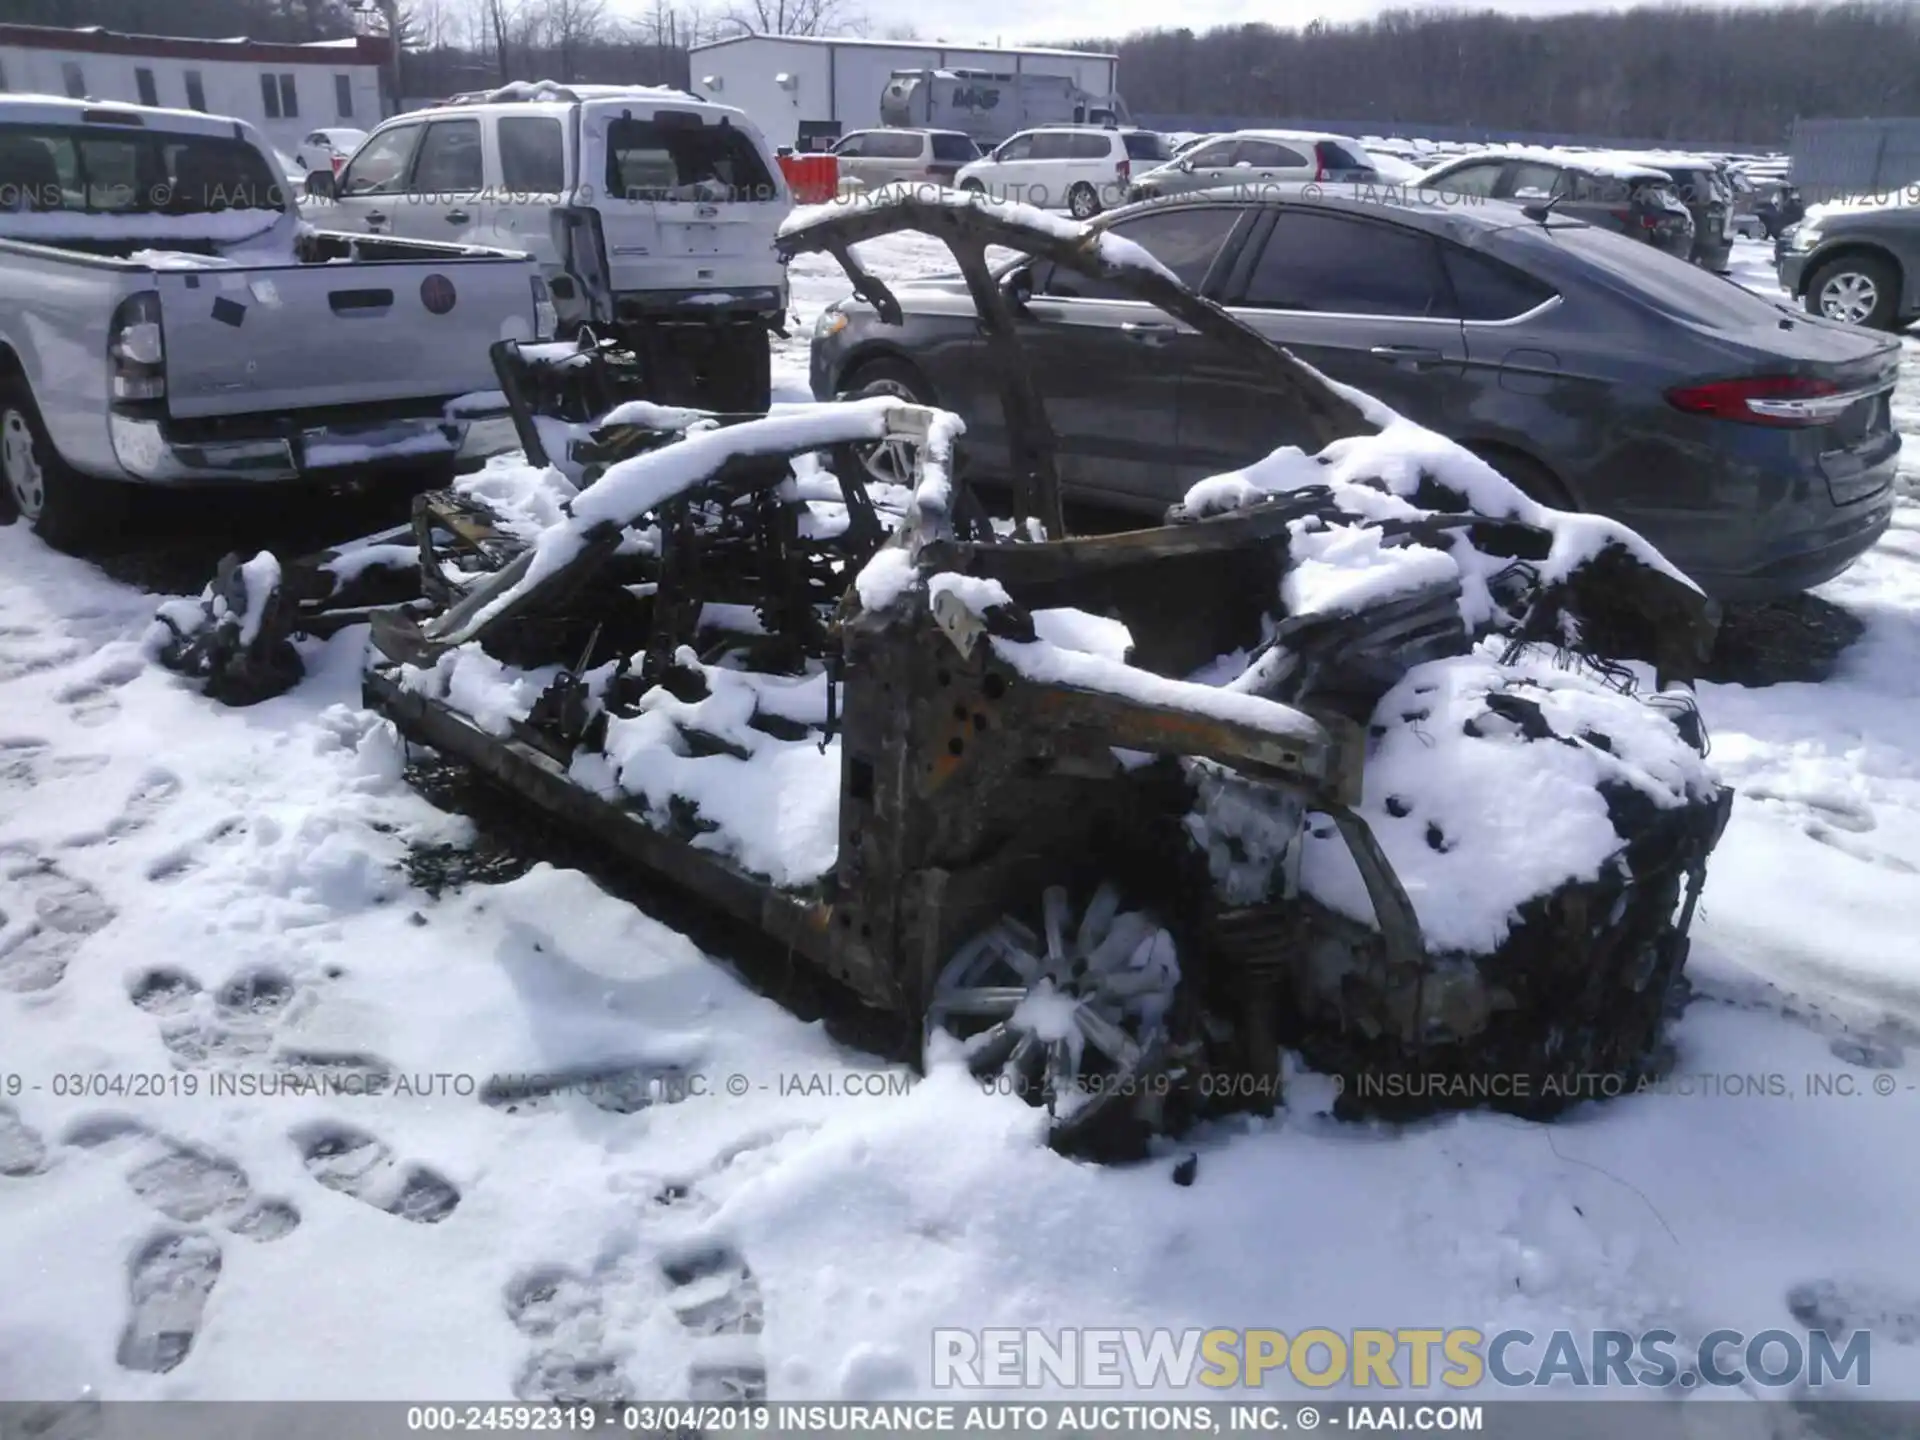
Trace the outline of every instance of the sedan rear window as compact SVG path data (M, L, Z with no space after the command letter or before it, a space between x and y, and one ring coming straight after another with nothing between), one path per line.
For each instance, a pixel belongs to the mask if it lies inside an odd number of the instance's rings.
M229 209L284 209L283 185L253 146L231 138L69 127L7 127L0 130L0 211L66 211L86 213L194 215Z
M1783 311L1739 285L1633 239L1595 227L1570 226L1550 232L1562 247L1596 267L1613 286L1668 314L1727 331L1776 326Z
M631 201L770 201L777 195L777 188L751 141L742 132L728 125L706 125L691 113L684 122L662 116L651 119L619 118L608 124L607 192Z

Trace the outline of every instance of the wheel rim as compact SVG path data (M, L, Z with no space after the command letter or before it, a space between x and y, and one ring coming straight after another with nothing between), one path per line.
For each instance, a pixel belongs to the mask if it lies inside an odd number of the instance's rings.
M1851 324L1862 324L1876 309L1879 297L1878 286L1871 277L1861 272L1843 272L1828 279L1821 286L1819 302L1822 315Z
M1152 1109L1170 1093L1168 1021L1181 976L1173 936L1146 912L1121 910L1117 889L1103 884L1076 922L1065 889L1051 886L1043 895L1044 936L1008 916L958 949L936 980L927 1017L929 1063L940 1063L939 1049L954 1047L974 1078L1006 1088L1049 1110L1058 1131L1083 1127L1112 1106Z
M0 417L0 470L4 475L9 494L23 517L29 520L37 519L43 511L45 500L45 474L36 454L33 434L24 414L16 409L7 409Z
M855 453L870 480L888 485L912 488L915 483L916 453L912 443L904 439L890 438L868 446L856 447ZM866 396L887 396L911 403L922 403L919 398L905 383L890 379L879 379L861 387L859 393Z
M1071 213L1077 218L1085 219L1095 211L1095 197L1083 187L1076 190L1070 198Z

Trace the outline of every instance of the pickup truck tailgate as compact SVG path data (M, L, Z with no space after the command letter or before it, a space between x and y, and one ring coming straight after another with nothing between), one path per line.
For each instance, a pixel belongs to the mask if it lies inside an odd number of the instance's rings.
M518 256L460 258L449 264L410 261L230 266L158 271L153 282L160 295L168 412L178 419L282 411L361 403L438 398L496 388L488 348L501 338L535 338L534 261Z

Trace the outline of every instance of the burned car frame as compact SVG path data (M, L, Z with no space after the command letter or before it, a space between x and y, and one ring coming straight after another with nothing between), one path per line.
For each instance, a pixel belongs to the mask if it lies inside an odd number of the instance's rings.
M1641 1072L1651 1062L1684 960L1693 908L1731 799L1703 768L1704 734L1684 687L1713 640L1711 605L1630 531L1541 508L1438 437L1432 465L1400 465L1375 443L1404 423L1325 381L1116 237L971 196L886 195L795 215L782 247L830 253L883 315L892 299L850 247L907 228L943 240L966 277L1000 366L1019 469L1012 517L990 518L958 472L964 436L954 416L890 399L798 406L755 417L672 410L623 394L619 346L496 347L495 361L533 464L576 466L581 482L549 525L515 534L469 494L422 496L412 526L294 565L230 561L197 610L164 613L163 656L228 699L282 687L298 663L289 638L343 616L372 622L365 700L412 739L470 766L627 861L750 924L978 1072L1009 1075L1050 1111L1054 1144L1107 1157L1138 1154L1149 1136L1214 1108L1276 1103L1282 1042L1333 1072ZM1045 410L985 251L1004 244L1119 284L1260 364L1321 455L1276 455L1283 484L1252 472L1199 486L1158 528L1078 538L1064 533ZM1420 846L1399 838L1418 796L1372 794L1368 755L1430 725L1483 768L1561 745L1584 767L1603 850L1513 903L1484 943L1424 922L1406 872L1452 850L1440 795ZM1355 587L1323 583L1357 547L1375 578ZM1632 660L1655 669L1657 693L1637 695ZM1414 876L1422 898L1447 883L1445 867Z

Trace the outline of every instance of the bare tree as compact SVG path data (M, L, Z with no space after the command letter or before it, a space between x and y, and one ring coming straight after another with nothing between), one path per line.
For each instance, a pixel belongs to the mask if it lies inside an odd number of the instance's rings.
M757 34L804 36L823 36L837 33L862 34L867 28L864 16L857 14L845 0L736 0L722 17L726 24Z
M559 72L554 78L566 84L577 78L577 62L582 51L599 43L606 28L606 0L547 0L541 14L547 46L553 53Z

